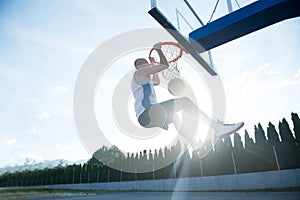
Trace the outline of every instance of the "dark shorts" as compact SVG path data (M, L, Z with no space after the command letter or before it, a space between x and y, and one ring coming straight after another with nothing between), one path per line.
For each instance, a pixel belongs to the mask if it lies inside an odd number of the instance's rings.
M174 107L174 98L170 100L166 101L149 106L139 117L138 120L141 125L142 126L148 128L156 127L160 127L166 130L168 130L168 124L173 123Z

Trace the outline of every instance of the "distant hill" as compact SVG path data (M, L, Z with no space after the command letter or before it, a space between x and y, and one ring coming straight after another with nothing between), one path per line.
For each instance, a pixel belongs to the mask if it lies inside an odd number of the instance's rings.
M74 162L62 159L48 160L36 161L38 160L31 159L27 158L29 159L26 159L25 163L20 165L9 166L1 167L0 170L0 175L5 173L8 172L13 172L29 170L42 169L49 168L53 168L60 165L63 166L77 164L82 164L88 161L87 159L85 160L81 160Z

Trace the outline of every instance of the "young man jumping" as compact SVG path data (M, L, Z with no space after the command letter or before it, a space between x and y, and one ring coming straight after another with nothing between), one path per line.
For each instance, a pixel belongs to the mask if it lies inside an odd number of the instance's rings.
M177 131L187 140L192 144L195 134L194 122L199 118L205 123L209 125L214 129L218 139L222 138L235 132L245 124L242 122L235 124L224 124L218 121L215 121L211 119L203 112L187 97L172 99L159 103L156 100L156 95L154 87L155 86L160 84L158 73L168 68L169 66L165 56L161 49L161 43L158 43L153 46L160 58L160 64L154 64L150 58L150 63L144 58L137 58L134 63L136 70L133 76L131 87L135 100L135 110L138 121L140 125L146 128L159 127L168 130L169 123L173 123ZM180 110L184 113L181 119L177 114ZM192 123L181 123L185 118L189 119L184 120Z

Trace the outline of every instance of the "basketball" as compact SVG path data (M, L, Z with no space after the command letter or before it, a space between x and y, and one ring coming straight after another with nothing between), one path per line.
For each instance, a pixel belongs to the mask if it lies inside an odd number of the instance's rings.
M184 93L185 89L185 84L183 80L179 78L175 78L171 80L168 83L168 89L169 93L175 96L180 96Z

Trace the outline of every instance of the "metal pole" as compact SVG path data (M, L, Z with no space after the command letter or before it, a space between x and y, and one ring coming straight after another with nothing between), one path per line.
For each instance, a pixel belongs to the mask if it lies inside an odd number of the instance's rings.
M210 23L214 15L214 14L216 11L219 1L220 0L217 0L216 4L210 18L208 22L209 23Z
M201 178L203 175L203 169L202 162L202 158L200 158L200 172Z
M277 155L276 150L274 144L273 147L272 146L274 155L275 158L278 171L280 170L280 165L279 164Z
M154 164L154 158L153 160L152 168L153 174L152 172L153 180L155 179L155 175Z
M203 27L204 25L204 24L200 18L190 4L187 0L184 0L184 1L188 7L192 12L197 19L200 23Z
M173 164L173 177L176 178L176 172L175 161Z
M109 183L110 181L110 169L108 167L107 173L108 171L107 175L107 179Z
M151 8L157 7L157 5L156 0L151 0Z
M100 170L100 166L98 166L98 173L97 177L98 181L96 182L100 182L100 177L101 175Z
M179 16L178 9L176 7L176 12L177 26L178 30L180 31L180 27Z
M236 165L233 152L231 152L232 161L234 166L234 171L236 175L237 173Z
M193 29L193 28L186 18L184 17L178 9L176 9L176 13L177 25L179 27L177 27L180 32L180 26L179 15L189 27L192 31Z
M120 180L122 183L122 169L121 167L120 176Z
M231 0L227 0L227 4L228 10L229 13L233 12L233 8L232 5Z

